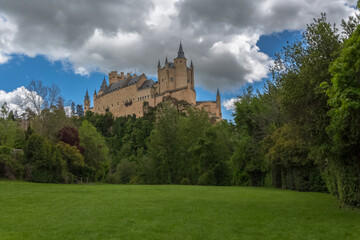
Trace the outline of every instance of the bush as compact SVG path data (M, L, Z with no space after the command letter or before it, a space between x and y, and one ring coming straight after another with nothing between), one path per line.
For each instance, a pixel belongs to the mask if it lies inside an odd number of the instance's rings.
M24 167L12 154L8 154L0 153L0 178L4 178L12 180L18 179L22 178L24 171Z
M181 185L190 185L190 180L187 178L183 178L181 181Z
M29 137L26 143L25 149L25 163L30 164L30 170L28 171L30 180L35 182L50 183L50 182L55 183L67 182L68 178L68 173L66 169L66 163L63 159L60 151L43 137L39 135L34 134Z
M216 181L214 176L212 172L211 171L207 171L209 172L206 172L199 177L198 181L198 185L215 185Z

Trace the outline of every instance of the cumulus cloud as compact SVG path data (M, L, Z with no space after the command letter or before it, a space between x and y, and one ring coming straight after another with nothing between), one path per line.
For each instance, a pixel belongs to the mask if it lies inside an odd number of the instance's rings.
M167 1L159 0L118 1L114 0L96 1L46 0L24 1L20 4L12 0L0 0L0 64L8 61L12 54L22 54L32 56L39 54L45 55L52 61L59 60L65 63L70 63L74 72L80 75L88 75L95 71L107 73L111 70L144 72L148 75L156 75L157 59L175 58L179 41L182 39L186 57L194 61L197 84L211 90L218 88L225 90L235 89L247 82L259 81L267 75L271 59L256 46L261 35L291 30L301 30L322 12L327 12L329 21L338 23L343 19L354 13L355 0L316 0L310 1L288 0L261 0L257 1L221 0L171 0Z
M26 102L25 99L26 99L26 95L30 93L24 86L22 86L10 92L6 92L2 90L0 90L0 106L2 106L6 102L8 108L9 106L9 110L12 110L20 115L25 112L25 109L29 107L31 110L32 108L31 104ZM41 100L40 96L37 97Z
M230 98L232 99L227 99L223 100L222 105L223 106L227 109L225 110L230 110L234 111L235 109L235 104L236 102L240 102L242 100L239 98Z

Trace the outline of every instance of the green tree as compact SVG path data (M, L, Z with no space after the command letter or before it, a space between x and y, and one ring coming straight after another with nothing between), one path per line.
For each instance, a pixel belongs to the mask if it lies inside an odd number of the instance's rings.
M67 181L66 162L62 158L61 154L57 148L49 142L42 136L36 134L32 134L27 141L24 149L25 155L25 163L29 165L30 169L30 176L27 176L30 180L36 182L51 183L62 183Z
M360 143L360 126L359 122L360 116L360 28L358 27L348 40L347 40L339 58L331 65L330 71L333 77L331 81L331 85L327 92L329 99L328 103L331 108L329 114L331 121L327 130L332 141L331 146L332 146L329 167L330 171L333 176L333 183L330 184L332 192L338 195L342 203L354 206L360 207L360 159L359 155Z
M104 139L101 135L92 124L85 120L79 129L80 144L84 149L84 160L87 167L85 171L84 176L94 181L100 181L104 179L109 168L110 161L109 160L109 151Z
M154 168L154 183L159 183L166 184L175 183L176 178L178 169L178 163L177 159L178 147L176 143L177 128L177 124L179 117L177 110L169 104L164 104L162 109L158 110L158 117L156 125L151 133L149 138L148 151L150 159L153 161Z
M57 145L56 145L60 152L62 156L62 158L66 163L67 171L70 173L69 178L69 182L75 182L79 180L82 177L83 173L83 168L85 164L84 161L84 157L76 146L72 146L66 143L60 141Z

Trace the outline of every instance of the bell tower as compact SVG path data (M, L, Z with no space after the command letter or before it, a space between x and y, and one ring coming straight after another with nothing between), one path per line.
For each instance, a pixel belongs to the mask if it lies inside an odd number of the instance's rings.
M84 101L84 112L88 111L90 108L90 98L88 92L88 91L87 89Z

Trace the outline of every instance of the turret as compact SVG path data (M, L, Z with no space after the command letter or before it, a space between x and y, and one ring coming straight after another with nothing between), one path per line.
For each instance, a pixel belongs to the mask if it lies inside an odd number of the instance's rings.
M221 97L220 99L219 89L217 89L216 104L216 105L218 112L219 115L222 119L221 106Z
M185 54L183 50L182 43L180 42L177 58L174 59L175 72L176 86L178 88L185 87L189 87L191 86L191 82L190 77L188 74L188 70L187 63L186 64L187 59L185 58Z
M85 112L90 109L90 98L88 92L88 90L86 90L86 93L84 101L84 110Z
M166 55L165 63L165 67L168 67L168 59Z
M117 71L111 71L108 76L109 76L109 85L110 85L118 81L118 76ZM105 77L104 78L105 80Z
M194 90L195 89L194 82L194 67L193 62L191 59L190 70L190 76L191 86Z
M93 95L94 100L95 98L96 100L97 96L96 88Z
M158 70L161 69L160 60L158 60L158 65L157 66Z
M108 86L105 78L105 76L99 91L99 95L101 95L107 88Z

